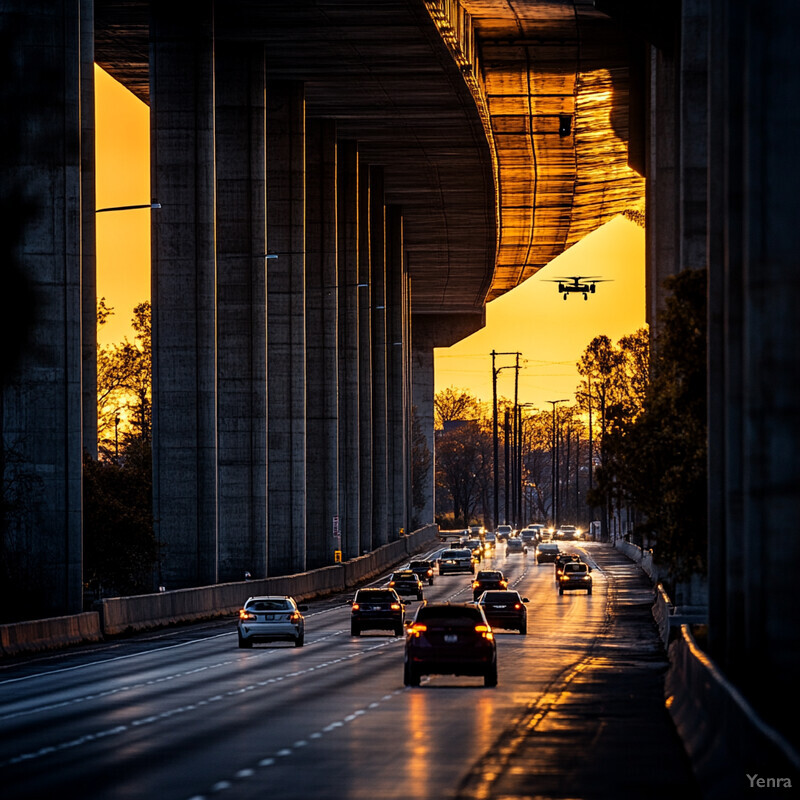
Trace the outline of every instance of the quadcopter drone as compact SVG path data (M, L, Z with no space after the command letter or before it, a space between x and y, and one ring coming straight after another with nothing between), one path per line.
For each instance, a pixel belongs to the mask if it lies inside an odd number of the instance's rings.
M596 292L596 284L600 282L605 282L612 279L604 279L592 276L566 276L556 279L544 279L558 284L559 293L562 293L565 301L570 293L579 293L583 294L584 301L588 299L588 294Z

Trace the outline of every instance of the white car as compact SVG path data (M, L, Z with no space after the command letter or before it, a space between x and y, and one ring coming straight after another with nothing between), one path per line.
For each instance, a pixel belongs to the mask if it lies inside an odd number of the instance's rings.
M239 612L238 631L239 648L251 648L254 642L277 641L292 641L297 648L304 645L304 618L300 612L308 609L305 605L298 606L294 599L288 596L258 596L249 598Z

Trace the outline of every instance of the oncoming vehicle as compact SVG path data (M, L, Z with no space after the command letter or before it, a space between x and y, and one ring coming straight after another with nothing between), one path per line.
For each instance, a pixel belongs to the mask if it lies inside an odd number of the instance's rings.
M434 562L430 560L412 560L409 565L409 569L419 576L421 581L425 582L429 585L433 585L434 581Z
M472 553L469 549L447 549L442 552L438 560L439 570L440 576L449 573L469 572L474 574L475 570Z
M418 600L423 600L423 585L418 576L411 569L394 572L389 580L389 587L395 590L400 597L405 596L415 595Z
M251 648L254 643L270 641L292 641L296 647L302 647L304 643L304 618L300 612L308 609L305 605L298 606L293 598L288 596L256 596L248 598L239 613L238 628L238 644L240 648Z
M537 538L536 532L530 528L526 528L521 530L519 536L520 540L527 545L535 545Z
M496 535L497 541L504 541L513 535L513 529L511 525L499 525L496 530Z
M557 538L563 541L573 541L580 540L582 535L581 530L573 525L563 525L556 533Z
M401 636L404 631L404 607L398 594L394 589L368 587L357 590L351 606L351 636L359 636L365 629L392 630L396 636Z
M506 555L513 554L527 554L528 549L524 542L519 537L509 538L506 542Z
M483 558L483 545L480 539L467 539L462 546L466 549L471 550L473 558L478 562Z
M590 574L591 568L586 564L582 562L571 562L565 564L563 571L559 578L559 594L563 595L565 591L582 590L586 590L590 596L592 593L592 578Z
M550 543L547 542L538 544L537 553L537 564L548 563L554 563L558 558L560 551L559 545L556 543Z
M483 675L485 686L497 686L496 644L492 630L481 608L473 603L454 604L446 603L429 603L420 607L412 624L408 626L404 662L404 685L409 686L419 686L421 676L435 674L466 675Z

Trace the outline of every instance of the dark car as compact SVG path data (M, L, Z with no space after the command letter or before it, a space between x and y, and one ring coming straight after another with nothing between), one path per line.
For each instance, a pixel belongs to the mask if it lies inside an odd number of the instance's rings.
M398 594L394 589L380 588L364 588L357 591L351 606L351 636L359 636L363 630L392 630L397 637L403 634L405 618L404 607Z
M561 552L558 556L555 562L555 580L557 583L563 571L564 565L568 563L580 562L581 558L579 554L571 552Z
M477 573L472 584L473 592L473 599L477 600L484 591L491 590L505 590L508 586L508 581L504 576L502 572L498 570L482 570Z
M423 600L423 585L416 573L409 569L392 573L389 583L389 587L395 590L400 597L414 595L419 600Z
M483 556L483 544L480 539L467 539L462 543L462 547L471 551L473 559L477 562L480 562Z
M527 554L528 549L524 542L518 537L510 538L506 541L506 555L513 554Z
M590 596L592 593L592 578L590 574L591 568L586 564L582 562L569 562L564 565L563 571L559 579L559 594L563 595L565 591L582 590L586 590Z
M410 570L417 574L421 581L429 585L433 585L434 581L434 562L430 560L415 560L410 562L409 567Z
M537 550L537 564L548 563L552 563L556 561L560 553L560 549L558 543L539 543Z
M496 530L496 537L497 541L506 541L511 535L512 537L514 531L511 525L499 525Z
M454 548L444 550L441 554L438 560L439 574L442 575L452 572L465 572L474 573L475 570L473 557L471 551L467 549L458 549Z
M527 612L525 605L529 600L520 596L517 591L501 591L494 590L484 592L478 600L478 605L482 608L489 623L493 628L500 628L516 630L523 635L527 635Z
M404 682L406 686L419 686L421 676L435 674L468 675L483 675L485 686L497 686L496 642L490 626L480 606L472 603L455 604L445 603L427 603L419 608L413 623L409 626L406 640L404 664Z

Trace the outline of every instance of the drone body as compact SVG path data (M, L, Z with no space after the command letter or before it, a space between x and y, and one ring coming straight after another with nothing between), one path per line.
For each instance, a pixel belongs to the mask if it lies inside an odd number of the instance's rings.
M596 278L592 276L565 276L557 279L550 279L550 282L554 282L558 284L559 293L563 294L564 301L567 299L570 293L579 293L583 295L584 300L588 300L588 294L594 294L596 291L596 284L600 282L605 282L609 279Z

